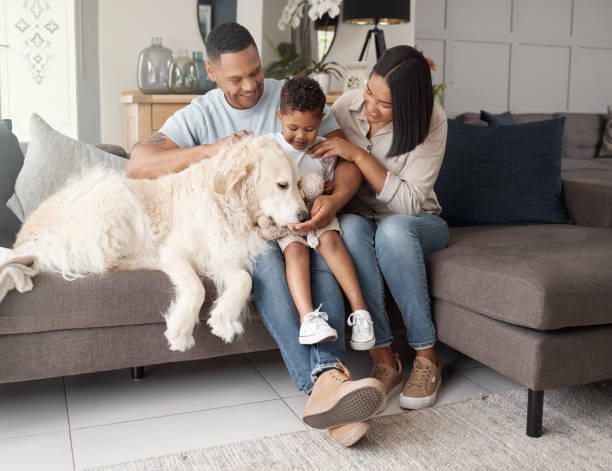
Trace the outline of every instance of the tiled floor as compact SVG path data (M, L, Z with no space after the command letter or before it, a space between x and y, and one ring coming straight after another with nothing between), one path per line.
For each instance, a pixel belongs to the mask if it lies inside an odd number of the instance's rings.
M2 468L13 471L24 470L71 470L121 462L305 429L299 418L307 397L295 388L278 352L271 351L210 360L148 367L144 381L131 381L128 370L117 371L14 384L0 385L0 453ZM438 397L437 406L493 392L498 392L521 387L509 379L441 344L437 352L444 365L443 382ZM372 365L366 352L349 352L348 363L355 378L367 376ZM398 405L397 391L383 414L392 414L402 412ZM407 353L403 364L412 364Z

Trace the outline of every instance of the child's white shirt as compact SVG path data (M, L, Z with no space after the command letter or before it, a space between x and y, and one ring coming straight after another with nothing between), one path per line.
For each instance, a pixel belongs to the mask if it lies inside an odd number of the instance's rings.
M307 153L308 149L302 150L295 149L291 144L287 143L281 132L264 135L273 139L286 151L296 164L300 175L307 173L315 173L332 181L334 173L334 170L337 163L337 157L333 157L323 160L313 157ZM318 136L312 145L325 140L325 138Z

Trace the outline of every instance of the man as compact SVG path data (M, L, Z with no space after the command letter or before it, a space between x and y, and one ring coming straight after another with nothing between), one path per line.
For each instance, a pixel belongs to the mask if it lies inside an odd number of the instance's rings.
M345 354L343 297L339 286L321 255L315 252L311 258L311 274L312 294L315 305L324 304L331 325L339 332L337 341L311 345L298 344L299 318L287 285L284 259L277 244L270 244L269 250L256 260L253 276L253 291L257 311L279 347L286 365L298 388L311 395L304 409L304 421L317 428L330 428L333 437L343 445L352 445L366 432L371 423L370 419L383 405L384 392L381 384L372 377L353 382L347 369L342 364ZM217 82L218 88L198 98L168 119L159 132L134 146L126 172L130 178L154 178L168 173L179 172L195 162L215 155L223 144L240 138L248 133L261 134L278 132L282 129L274 114L279 107L282 81L264 79L260 57L253 39L246 29L235 22L216 26L208 35L206 68L211 80ZM313 206L310 220L295 227L300 231L309 231L327 224L356 191L362 176L352 162L340 161L334 173L335 187L332 194L320 196ZM343 135L328 106L318 134L328 137Z

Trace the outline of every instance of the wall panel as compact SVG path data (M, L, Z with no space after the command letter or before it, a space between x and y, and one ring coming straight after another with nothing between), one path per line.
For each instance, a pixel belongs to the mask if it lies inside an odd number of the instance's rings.
M612 104L612 0L444 0L444 13L440 12L442 1L416 0L415 40L428 56L437 62L439 70L433 74L434 83L444 81L453 83L447 88L445 107L450 118L467 111L486 109L495 112L509 110L515 112L543 112L564 111L604 113L608 104ZM444 54L440 52L440 44L444 44Z

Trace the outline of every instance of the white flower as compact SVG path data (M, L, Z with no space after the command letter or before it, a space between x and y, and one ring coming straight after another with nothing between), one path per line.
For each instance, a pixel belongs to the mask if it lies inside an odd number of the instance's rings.
M321 5L314 5L309 9L308 14L309 17L313 22L321 17L324 10L322 9Z
M301 21L301 18L296 15L293 19L291 23L292 28L296 28L300 25Z
M278 24L278 28L283 31L288 24L293 28L298 27L304 14L304 9L307 4L311 5L307 13L310 19L314 21L321 18L324 14L328 14L330 18L335 18L339 13L342 0L288 0L287 4L284 8Z

